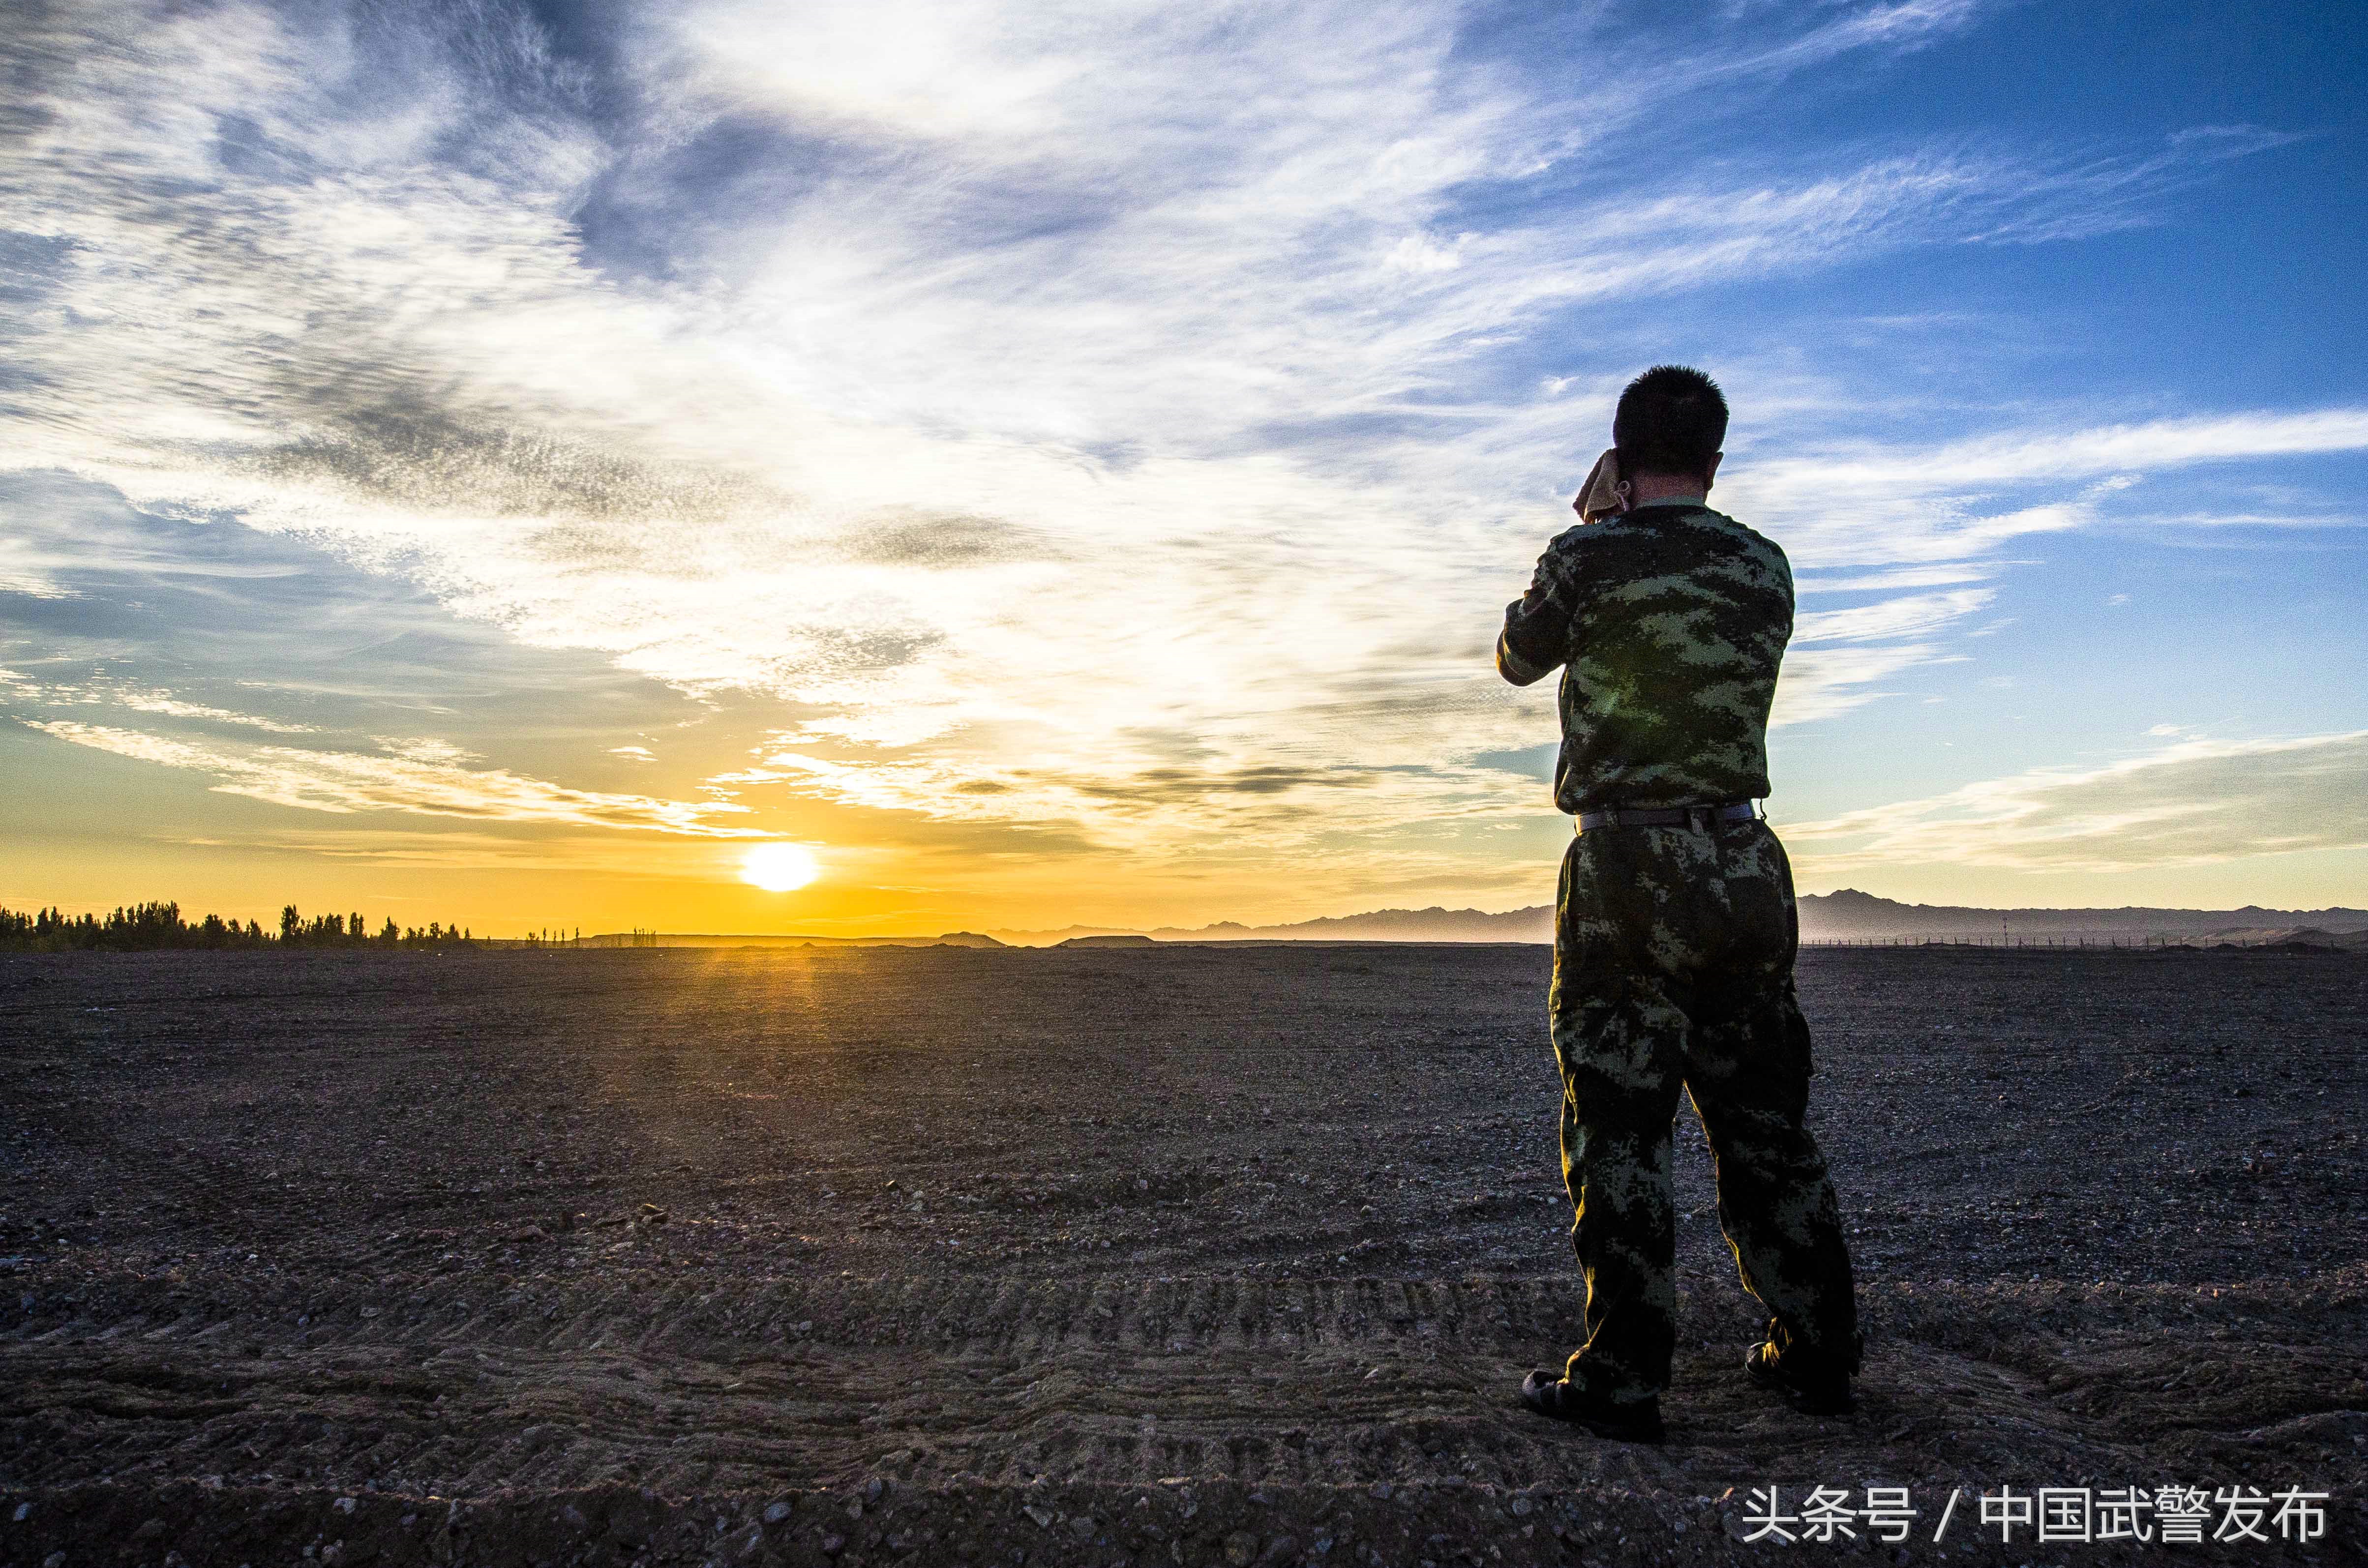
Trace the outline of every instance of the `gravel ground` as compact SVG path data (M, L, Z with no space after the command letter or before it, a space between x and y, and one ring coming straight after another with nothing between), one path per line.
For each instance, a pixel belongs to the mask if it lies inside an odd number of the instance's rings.
M0 959L0 1564L324 1562L1385 1563L1776 1561L1773 1537L1748 1544L1754 1490L1773 1486L1794 1515L1812 1488L1907 1487L1919 1518L1897 1547L1869 1518L1792 1552L1882 1562L2360 1562L2368 1433L2368 1187L2361 1176L2368 960L2318 954L1818 949L1801 962L1820 1068L1812 1104L1850 1228L1871 1344L1856 1416L1815 1421L1750 1392L1736 1370L1757 1325L1720 1241L1699 1131L1680 1127L1680 1347L1666 1448L1604 1443L1520 1411L1518 1378L1573 1345L1584 1296L1568 1258L1540 948L1281 945L1087 950L857 949L89 955ZM1979 1496L2042 1488L2201 1488L2212 1501L2203 1544L2102 1547L1977 1530ZM2325 1492L2323 1537L2211 1542L2250 1493Z

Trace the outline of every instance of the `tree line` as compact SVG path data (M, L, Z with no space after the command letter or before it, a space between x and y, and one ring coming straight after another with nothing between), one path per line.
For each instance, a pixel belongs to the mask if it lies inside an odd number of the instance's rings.
M282 907L278 932L268 932L256 921L239 922L211 914L195 922L185 920L176 902L150 902L116 909L104 918L93 915L69 915L53 907L29 913L0 907L0 951L45 952L84 950L232 949L275 948L438 948L475 945L467 928L433 921L424 928L400 926L391 916L373 933L359 912L303 917L293 903Z

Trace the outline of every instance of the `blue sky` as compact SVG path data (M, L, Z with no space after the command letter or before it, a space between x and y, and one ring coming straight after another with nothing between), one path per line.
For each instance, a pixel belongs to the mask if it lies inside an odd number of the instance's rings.
M586 922L887 930L1304 917L1389 904L1543 903L1566 825L1542 789L1552 695L1496 683L1486 645L1607 432L1618 386L1656 360L1709 369L1736 408L1715 503L1786 546L1803 592L1772 742L1776 816L1806 888L2005 904L2368 903L2368 712L2363 712L2362 33L2354 8L1950 4L1681 6L748 5L60 6L3 41L27 108L0 132L0 769L20 798L0 902L102 904L146 895L277 906L279 887L505 926L564 905ZM738 885L735 857L766 837L811 845L824 875L791 897Z

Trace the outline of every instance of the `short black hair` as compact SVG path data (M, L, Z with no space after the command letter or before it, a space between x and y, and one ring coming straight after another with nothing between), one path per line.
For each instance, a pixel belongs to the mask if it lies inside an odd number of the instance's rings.
M1666 364L1653 367L1631 381L1618 400L1613 423L1613 441L1623 477L1644 472L1706 477L1713 459L1721 451L1728 425L1728 408L1720 389L1708 376L1689 367Z

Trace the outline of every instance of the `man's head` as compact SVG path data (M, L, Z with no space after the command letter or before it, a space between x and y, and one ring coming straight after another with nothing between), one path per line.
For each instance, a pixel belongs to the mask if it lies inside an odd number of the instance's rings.
M1613 421L1613 437L1622 475L1632 480L1645 477L1699 480L1706 488L1719 459L1728 423L1728 409L1718 386L1702 372L1680 365L1660 365L1648 369L1630 383L1620 396Z

